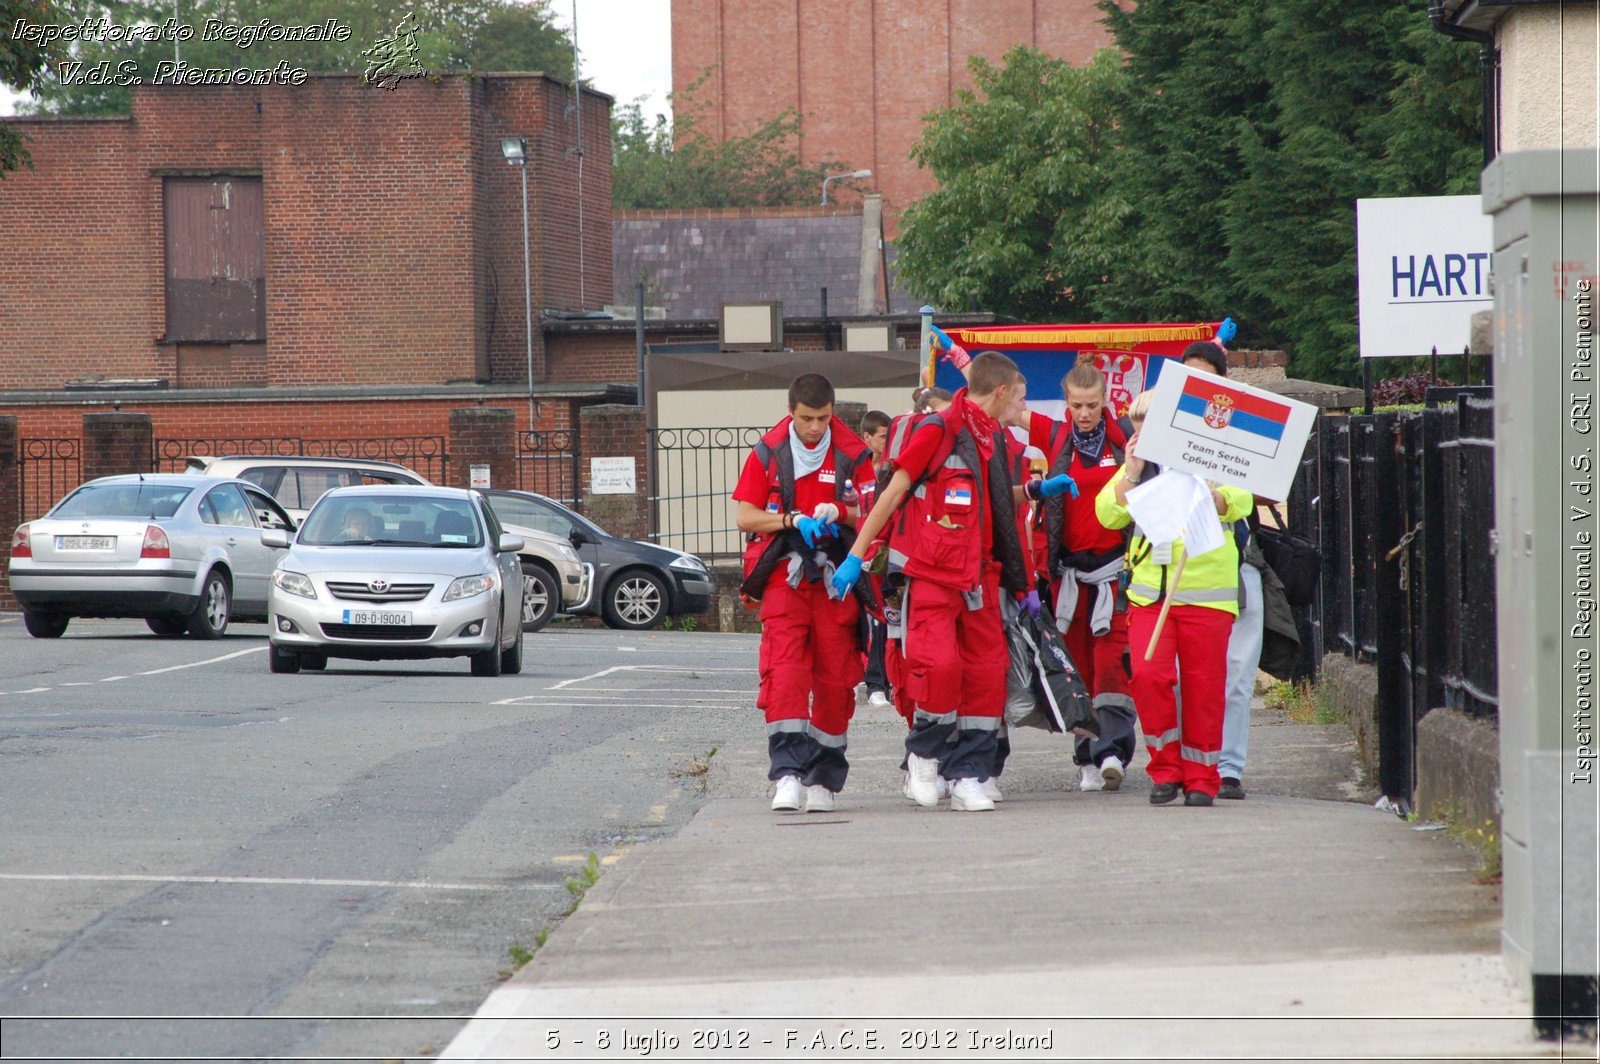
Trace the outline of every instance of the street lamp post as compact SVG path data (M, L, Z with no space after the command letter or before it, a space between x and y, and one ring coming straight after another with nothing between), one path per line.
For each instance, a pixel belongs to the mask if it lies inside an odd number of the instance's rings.
M534 401L533 352L531 306L531 283L526 170L526 139L510 137L501 139L501 151L509 165L517 167L521 172L522 213L524 268L526 352L526 364L529 393L528 402L530 431L534 429Z
M826 176L823 183L821 205L826 206L828 202L828 185L835 181L849 179L861 179L870 178L873 172L869 169L861 169L853 172L830 175Z

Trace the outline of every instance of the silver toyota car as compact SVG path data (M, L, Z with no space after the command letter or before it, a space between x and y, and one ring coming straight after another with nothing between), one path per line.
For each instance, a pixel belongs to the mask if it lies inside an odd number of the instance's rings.
M268 597L271 671L283 673L324 669L330 657L370 660L470 656L473 675L488 676L520 672L523 654L521 537L505 533L479 493L463 489L414 486L367 486L333 489L319 498L291 543L287 531L262 532L263 544L290 546L273 574Z

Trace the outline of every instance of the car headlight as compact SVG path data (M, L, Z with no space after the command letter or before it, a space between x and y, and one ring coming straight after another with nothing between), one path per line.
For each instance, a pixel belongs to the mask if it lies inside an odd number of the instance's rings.
M703 562L695 556L681 555L668 564L670 568L697 573L705 573L709 571Z
M571 564L575 565L579 563L579 557L575 550L569 547L562 545L557 545L558 552L563 559Z
M310 599L318 598L313 582L306 576L296 572L279 569L274 572L272 579L274 586L287 593Z
M448 602L472 597L486 592L494 586L494 577L488 573L457 578L448 587L443 597L443 601Z

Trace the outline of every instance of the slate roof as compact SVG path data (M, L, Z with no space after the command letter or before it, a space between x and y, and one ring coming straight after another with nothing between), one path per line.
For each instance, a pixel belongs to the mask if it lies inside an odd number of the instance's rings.
M634 305L634 286L642 279L646 285L646 305L665 307L667 319L717 318L721 302L781 300L786 318L820 316L822 287L827 287L830 316L869 315L879 311L872 304L860 304L862 231L865 217L862 207L820 207L618 212L613 223L615 303L625 307ZM909 298L897 293L891 308L899 313L915 308Z

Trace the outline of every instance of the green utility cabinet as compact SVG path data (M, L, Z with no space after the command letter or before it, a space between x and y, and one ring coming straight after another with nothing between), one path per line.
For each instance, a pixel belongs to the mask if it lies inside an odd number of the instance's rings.
M1487 548L1496 552L1503 879L1503 957L1513 977L1529 990L1540 1033L1548 1037L1570 1023L1549 1017L1594 1015L1597 966L1597 852L1596 685L1600 680L1600 621L1595 617L1600 435L1597 431L1595 326L1600 301L1600 241L1596 152L1547 150L1507 153L1482 173L1483 209L1494 219L1495 536Z

